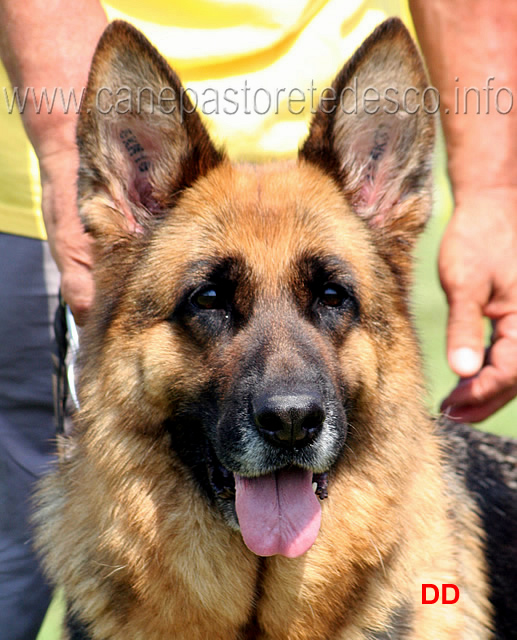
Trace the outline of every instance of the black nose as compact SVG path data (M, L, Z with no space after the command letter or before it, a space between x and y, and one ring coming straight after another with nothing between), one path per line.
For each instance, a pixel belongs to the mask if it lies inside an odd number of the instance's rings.
M301 448L311 443L321 430L325 417L322 398L319 393L273 393L262 394L253 404L254 414L254 420L259 431L265 439L275 445L287 448Z

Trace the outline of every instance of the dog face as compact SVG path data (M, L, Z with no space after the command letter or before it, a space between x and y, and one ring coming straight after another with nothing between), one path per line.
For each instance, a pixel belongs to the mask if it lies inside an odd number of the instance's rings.
M372 86L383 97L391 86L400 96L409 85L421 97L426 84L420 61L407 32L398 21L390 21L375 32L336 78L334 103L328 101L316 115L297 162L262 166L233 166L212 144L199 118L183 94L184 111L166 112L158 97L166 86L174 97L182 92L178 79L151 45L127 24L113 23L104 35L95 56L78 133L81 162L79 185L81 215L95 245L97 303L86 329L82 381L85 412L89 411L88 400L109 387L113 405L123 409L128 428L156 434L167 432L172 447L208 500L216 504L230 526L239 527L248 547L258 555L300 556L313 544L320 527L320 504L337 473L357 473L370 464L389 464L391 450L404 447L401 435L376 426L378 409L398 414L391 397L411 399L418 377L418 357L407 315L410 250L428 214L433 122L420 103L395 113L385 96L375 114L353 108L352 100ZM120 87L129 88L127 113L113 108ZM392 473L404 472L404 459L400 454Z

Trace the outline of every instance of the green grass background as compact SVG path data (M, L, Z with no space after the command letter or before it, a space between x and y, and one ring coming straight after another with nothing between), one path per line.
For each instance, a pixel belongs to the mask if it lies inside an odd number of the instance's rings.
M439 411L440 402L455 385L456 379L447 366L445 347L445 333L447 314L445 298L440 286L437 273L437 258L440 239L451 209L451 201L448 186L440 159L442 155L438 153L436 176L436 185L435 212L416 250L415 281L413 296L413 310L418 333L421 341L424 361L424 368L428 389L428 405L431 412L435 413ZM515 401L481 424L480 428L500 434L517 436L517 402ZM64 610L62 598L56 596L51 606L37 640L59 640L59 628Z

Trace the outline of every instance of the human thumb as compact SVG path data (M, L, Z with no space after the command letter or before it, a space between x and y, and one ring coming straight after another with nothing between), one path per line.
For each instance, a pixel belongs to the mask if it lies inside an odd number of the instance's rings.
M447 333L447 356L450 367L460 378L467 378L476 374L482 367L484 356L483 325L483 316L481 308L476 302L463 300L460 302L456 300L449 300L449 309Z

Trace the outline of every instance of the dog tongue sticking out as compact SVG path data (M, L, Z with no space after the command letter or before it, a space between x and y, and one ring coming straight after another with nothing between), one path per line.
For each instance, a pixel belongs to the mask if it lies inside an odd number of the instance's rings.
M242 535L245 543L250 550L260 556L282 555L292 558L300 556L310 548L318 535L321 519L321 509L320 502L312 487L313 472L290 467L267 475L254 478L247 478L235 475L236 499L236 510Z

